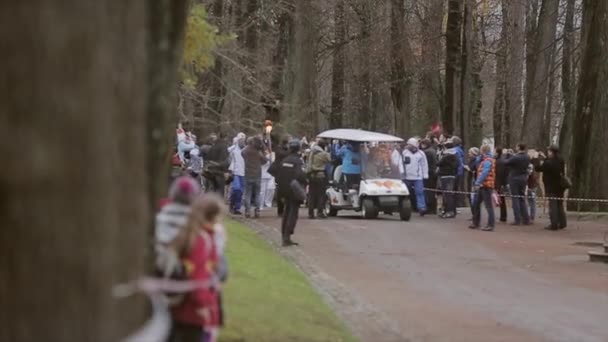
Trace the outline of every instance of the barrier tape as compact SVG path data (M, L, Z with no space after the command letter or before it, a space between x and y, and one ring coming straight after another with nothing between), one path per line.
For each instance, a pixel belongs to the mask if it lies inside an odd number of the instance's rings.
M534 197L538 200L558 200L574 202L587 202L604 203L608 203L608 199L587 199L583 198L563 197L555 197L539 196ZM440 193L446 193L468 195L473 195L477 194L476 192L464 191L448 190L444 190L428 188L424 188L425 191ZM526 199L530 197L526 195L512 195L508 193L498 193L499 197L512 198L521 198Z

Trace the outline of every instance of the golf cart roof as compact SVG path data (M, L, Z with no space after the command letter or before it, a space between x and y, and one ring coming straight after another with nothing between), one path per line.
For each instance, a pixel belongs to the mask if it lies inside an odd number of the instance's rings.
M387 134L355 129L334 129L332 130L328 130L321 133L317 136L318 138L333 139L352 141L359 142L402 142L403 140L401 138Z

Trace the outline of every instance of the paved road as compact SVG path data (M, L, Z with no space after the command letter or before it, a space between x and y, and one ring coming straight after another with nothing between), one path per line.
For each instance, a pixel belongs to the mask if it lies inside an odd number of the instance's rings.
M567 230L555 233L542 230L541 225L528 227L499 226L494 233L468 230L467 214L449 222L435 217L414 217L411 222L404 223L387 216L377 220L362 220L356 216L319 220L301 219L295 238L302 245L283 252L298 264L363 341L608 341L608 265L588 263L585 251L593 248L575 244L582 242L600 242L608 227L594 223L574 224ZM272 240L278 241L279 220L268 213L259 220L248 222Z

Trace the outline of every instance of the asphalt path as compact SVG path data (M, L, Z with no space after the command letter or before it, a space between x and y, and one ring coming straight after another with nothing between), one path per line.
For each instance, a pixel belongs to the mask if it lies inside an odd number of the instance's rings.
M443 220L435 216L415 217L409 222L399 221L396 217L384 216L376 220L362 220L355 212L326 220L309 220L303 210L294 238L301 246L279 250L298 265L362 341L575 341L608 342L608 264L589 263L586 252L597 247L608 227L602 224L585 222L573 223L565 231L553 232L542 230L542 221L530 227L498 226L494 233L467 229L469 216L464 209L463 214L453 220ZM278 242L280 221L272 212L265 212L261 219L245 221L271 241Z

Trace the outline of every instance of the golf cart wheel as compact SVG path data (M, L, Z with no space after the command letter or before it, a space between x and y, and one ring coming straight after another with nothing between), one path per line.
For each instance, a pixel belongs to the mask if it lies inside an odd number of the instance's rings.
M373 219L378 217L379 211L375 204L373 200L368 198L364 198L362 202L362 208L361 206L362 216L366 219Z
M403 198L400 203L399 214L400 212L400 219L403 221L409 221L411 217L412 210L411 207L411 202L410 204L409 198Z
M338 209L334 208L329 202L326 205L326 209L325 209L327 216L332 217L336 217L338 213Z

